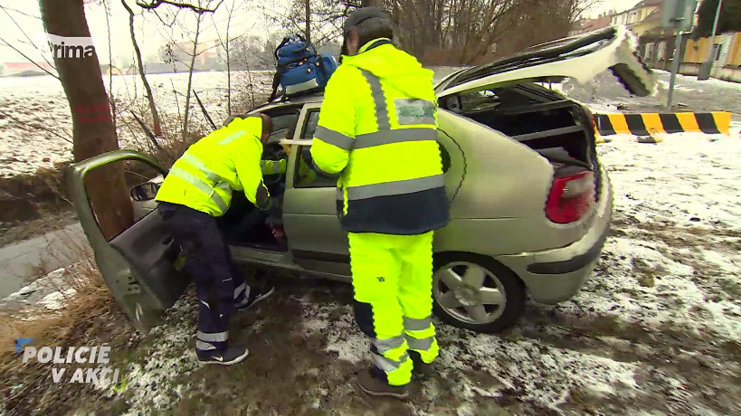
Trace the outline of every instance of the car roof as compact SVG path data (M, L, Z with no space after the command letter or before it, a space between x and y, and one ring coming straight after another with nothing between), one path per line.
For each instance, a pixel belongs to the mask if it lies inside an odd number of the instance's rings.
M323 92L317 92L312 94L303 95L286 99L281 97L277 98L271 102L262 105L253 109L249 112L262 112L270 109L288 106L291 106L309 103L321 103L323 100Z

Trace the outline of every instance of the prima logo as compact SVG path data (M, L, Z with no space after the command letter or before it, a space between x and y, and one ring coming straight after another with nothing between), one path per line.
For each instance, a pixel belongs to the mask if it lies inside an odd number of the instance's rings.
M52 34L43 33L39 35L39 50L43 51L48 50L52 57L58 59L79 59L92 57L95 53L95 46L91 37L65 37Z

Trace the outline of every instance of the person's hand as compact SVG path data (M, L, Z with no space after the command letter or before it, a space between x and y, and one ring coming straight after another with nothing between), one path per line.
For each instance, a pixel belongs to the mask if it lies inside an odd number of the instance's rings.
M271 232L274 238L279 241L283 239L285 235L283 230L279 228L275 227L271 227Z

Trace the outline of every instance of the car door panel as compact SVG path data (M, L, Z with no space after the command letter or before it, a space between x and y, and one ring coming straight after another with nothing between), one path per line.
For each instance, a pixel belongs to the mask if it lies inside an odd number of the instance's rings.
M309 170L306 158L302 157L302 152L308 152L308 141L312 138L318 117L319 103L304 106L296 134L296 142L291 144L291 162L289 166L283 209L283 220L289 246L296 262L308 269L334 273L341 269L344 273L346 266L336 270L332 263L346 264L349 260L347 235L342 229L336 211L336 180L324 178ZM325 270L325 267L331 267L334 271Z
M160 315L180 297L189 282L189 278L176 269L175 263L180 251L164 228L158 214L151 212L108 242L103 235L91 207L85 184L85 178L93 170L115 163L129 160L143 162L163 174L167 173L154 160L142 154L128 150L117 150L100 155L72 165L66 175L67 186L82 226L94 252L96 262L101 272L105 283L120 306L138 329L145 331L158 324Z

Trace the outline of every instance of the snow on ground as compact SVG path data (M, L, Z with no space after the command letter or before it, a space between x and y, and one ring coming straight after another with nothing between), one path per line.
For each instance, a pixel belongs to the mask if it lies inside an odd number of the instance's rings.
M34 174L39 167L53 168L55 163L72 160L71 121L69 107L59 81L50 76L30 77L0 77L0 178L24 174ZM132 109L140 116L148 111L143 97L144 89L138 75L113 76L113 95L117 103L120 123L118 130L121 147L140 148L147 145L148 140L129 113ZM179 132L178 115L184 108L187 73L172 74L155 74L147 76L164 123L169 120L172 129ZM227 118L226 98L227 77L225 72L199 72L193 74L193 86L216 125ZM232 85L233 103L239 103L243 109L251 97L250 85L254 85L254 93L258 95L268 91L272 83L272 73L264 71L242 72L233 72ZM194 128L210 129L194 97L191 97L191 112ZM108 78L105 83L108 89Z
M435 378L417 382L411 401L388 408L372 402L367 405L383 414L495 414L502 411L532 415L573 415L582 414L713 415L738 414L741 337L741 254L741 202L737 184L741 182L741 136L710 137L700 134L671 135L659 144L638 144L633 136L621 136L598 148L601 159L609 171L615 200L613 227L593 276L573 299L552 307L530 303L522 319L512 330L499 335L480 334L438 323L441 353ZM352 369L366 366L368 341L353 322L350 285L286 281L279 283L277 295L255 312L253 324L240 329L254 345L271 344L285 337L275 351L289 349L289 358L271 357L259 349L246 365L260 367L262 361L284 360L298 381L309 376L310 384L279 384L278 390L291 389L291 398L307 388L291 412L319 409L331 414L358 414ZM168 320L169 324L156 330L150 349L142 353L150 358L131 367L128 393L123 393L131 415L145 414L152 408L163 410L178 408L179 400L217 388L207 380L216 374L200 367L190 351L195 322L195 302L179 302ZM278 398L265 392L260 405L249 403L245 409L285 411ZM246 383L247 394L271 391L267 386ZM319 349L310 340L322 339ZM288 331L289 335L276 335L276 331Z

